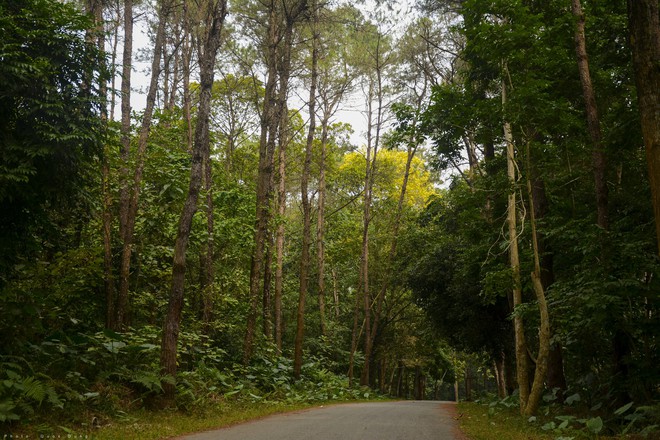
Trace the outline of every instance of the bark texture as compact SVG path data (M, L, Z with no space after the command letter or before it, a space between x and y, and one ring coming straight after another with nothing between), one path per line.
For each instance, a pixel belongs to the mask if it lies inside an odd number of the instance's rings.
M525 409L524 414L530 416L536 413L538 409L544 388L544 383L546 378L550 348L550 325L548 308L544 288L542 281L542 272L539 245L536 222L536 211L534 195L531 176L531 160L530 143L528 140L526 153L527 163L527 184L530 210L530 217L534 262L534 270L531 275L533 288L537 301L540 318L539 341L539 346L533 383Z
M602 229L607 230L609 225L608 216L608 190L606 178L606 158L602 142L602 138L595 94L591 80L588 57L586 48L585 27L585 18L581 6L580 0L572 0L572 11L577 21L574 37L579 75L581 81L585 106L588 130L592 145L592 164L594 177L597 211L597 223Z
M513 288L512 293L514 312L516 307L522 304L522 295L517 230L516 193L515 194L516 176L515 151L510 123L504 121L504 133L507 149L507 174L510 186L508 198L507 220L509 237L509 254L513 280ZM516 369L520 400L520 413L524 414L529 396L529 386L527 344L525 339L523 318L515 313L514 318ZM502 81L502 99L504 106L507 101L506 84Z
M639 109L641 118L641 125L646 155L656 229L656 238L660 255L660 29L659 6L657 0L628 0L628 18Z
M261 120L261 126L259 150L259 159L256 196L255 244L251 262L249 299L250 303L249 307L243 353L243 363L248 364L253 355L260 291L262 286L266 236L271 212L270 199L275 143L274 136L276 131L277 75L277 54L280 24L279 17L275 2L271 2L270 6L267 33L268 37L266 55L267 75Z
M209 133L209 120L211 105L211 93L213 84L215 59L221 42L221 35L226 13L226 0L209 1L205 18L207 30L203 44L203 51L200 55L200 99L194 139L190 178L188 193L179 221L174 253L172 280L167 313L164 325L161 349L161 367L164 374L174 378L177 370L177 346L181 316L184 300L184 287L186 264L185 257L191 229L193 216L197 209L197 203L203 176L203 158L208 155L210 146ZM164 381L163 386L167 398L174 397L175 385L170 381Z
M124 0L124 36L122 60L121 100L120 153L121 162L120 171L120 182L119 233L123 245L126 241L126 227L129 205L129 168L131 136L131 125L130 120L131 112L130 96L131 92L132 49L133 39L133 0ZM120 295L115 299L114 312L112 323L112 329L117 330L121 329L124 324L127 299ZM122 289L122 284L128 285L128 272L125 273L120 267L120 293Z
M316 28L316 11L314 11L312 51L311 81L308 107L310 116L308 132L305 149L305 154L301 179L301 193L303 216L303 229L300 271L300 284L297 314L297 328L294 347L294 376L297 380L301 375L302 361L302 353L304 334L305 303L309 284L311 260L310 255L311 233L311 204L309 198L309 181L311 173L311 168L313 145L316 127L316 93L318 74L317 66L318 62L318 32Z
M170 7L169 2L163 1L159 13L159 20L155 38L151 70L151 75L142 122L139 133L132 184L127 188L128 194L128 199L124 200L127 204L123 213L123 223L124 227L122 237L123 243L120 267L120 280L117 309L117 323L122 329L128 325L129 303L129 281L135 228L140 190L144 167L144 161L158 89L158 83L161 70L160 63L162 57L165 40L165 30Z
M276 232L276 266L275 281L274 304L274 325L275 341L278 352L282 352L282 336L283 332L282 311L283 281L284 248L285 240L285 228L284 223L280 220ZM281 142L279 150L278 189L278 214L280 219L283 219L286 213L286 205L287 201L286 192L286 142Z

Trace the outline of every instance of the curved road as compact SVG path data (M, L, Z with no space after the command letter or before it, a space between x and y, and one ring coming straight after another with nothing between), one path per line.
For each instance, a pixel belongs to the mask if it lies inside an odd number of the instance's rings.
M453 403L432 401L399 401L391 402L341 404L271 416L255 421L227 428L180 437L181 440L370 440L462 440L457 427L457 423L452 416Z

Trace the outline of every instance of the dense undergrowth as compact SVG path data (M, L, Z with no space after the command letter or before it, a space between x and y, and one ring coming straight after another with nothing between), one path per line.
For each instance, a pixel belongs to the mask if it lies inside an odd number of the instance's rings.
M93 431L113 422L128 418L142 410L159 410L164 408L163 383L173 382L174 378L161 375L159 363L159 330L148 326L138 330L121 334L107 331L92 334L58 335L38 344L27 345L22 356L0 356L0 434L5 435L26 430L49 434ZM300 379L294 381L292 360L277 355L274 347L264 346L248 367L235 363L225 351L212 345L206 337L196 333L182 333L175 401L168 407L182 413L201 413L226 409L247 408L259 404L272 410L315 403L371 398L376 396L368 389L350 388L346 377L334 373L325 368L326 360L312 357L303 367Z
M518 410L519 402L516 394L503 399L490 396L468 403L463 403L459 406L461 413L462 426L471 440L508 439L542 439L565 440L620 438L641 439L660 439L660 404L648 405L636 405L633 401L614 408L612 401L589 401L577 391L560 399L557 390L544 395L544 402L536 416L528 417L521 417Z

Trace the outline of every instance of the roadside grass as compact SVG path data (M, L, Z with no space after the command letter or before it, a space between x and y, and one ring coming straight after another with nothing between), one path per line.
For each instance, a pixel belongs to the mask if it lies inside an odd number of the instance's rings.
M226 427L276 414L290 412L317 407L345 403L354 403L368 400L343 400L320 402L303 402L289 403L269 401L250 402L246 401L226 401L210 406L192 411L187 411L172 409L137 409L126 412L120 412L111 417L106 415L96 415L92 413L78 414L76 422L46 417L37 423L22 427L9 433L0 432L0 438L26 439L57 438L108 440L124 439L139 440L151 440L170 439L189 434Z
M535 426L531 425L514 410L503 410L494 415L489 414L489 406L472 402L460 402L457 407L461 431L465 433L470 440L552 440L556 437L540 432Z
M655 440L660 439L660 433L654 432L647 436L637 434L614 436L606 436L593 434L582 431L573 431L565 434L551 433L540 429L541 424L528 422L526 418L520 416L516 408L500 408L495 412L489 412L489 405L472 402L461 402L457 405L458 417L461 431L466 435L469 440L587 440Z
M193 413L173 410L165 410L153 411L145 410L125 416L102 427L89 434L90 438L101 440L112 440L121 438L141 440L153 440L170 438L187 434L230 426L250 420L258 419L274 414L293 411L318 406L318 403L314 404L289 404L258 402L256 403L237 403Z

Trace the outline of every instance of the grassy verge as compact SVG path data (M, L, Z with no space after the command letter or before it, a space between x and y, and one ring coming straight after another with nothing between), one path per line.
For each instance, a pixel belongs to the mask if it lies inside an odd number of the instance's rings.
M461 431L466 434L469 440L554 440L558 439L589 440L653 440L660 439L660 433L655 432L645 437L637 434L616 436L606 436L593 434L583 431L574 430L566 433L552 433L541 430L540 423L529 423L526 417L521 417L516 408L500 408L494 413L489 413L489 406L472 402L460 402L458 406L459 418Z
M251 404L234 404L212 410L207 410L201 413L193 413L168 410L152 411L143 411L131 415L123 420L118 420L96 430L89 437L100 440L111 440L121 438L129 438L138 440L153 440L173 437L185 434L229 426L250 420L256 419L273 414L297 410L315 406L311 404L284 404L255 403Z
M470 402L460 402L458 406L459 418L461 430L465 433L470 440L553 440L554 437L538 431L538 429L519 416L515 410L509 411L501 411L494 415L489 415L489 406Z
M168 409L155 410L139 409L100 420L91 414L87 417L78 415L78 419L89 418L89 423L72 424L62 420L42 420L38 423L23 427L10 433L0 432L0 438L16 438L25 439L58 438L109 440L123 439L142 440L154 440L172 438L191 433L225 427L275 414L341 403L353 403L361 400L317 402L309 403L255 402L224 402L213 408L207 408L196 411L184 411Z

